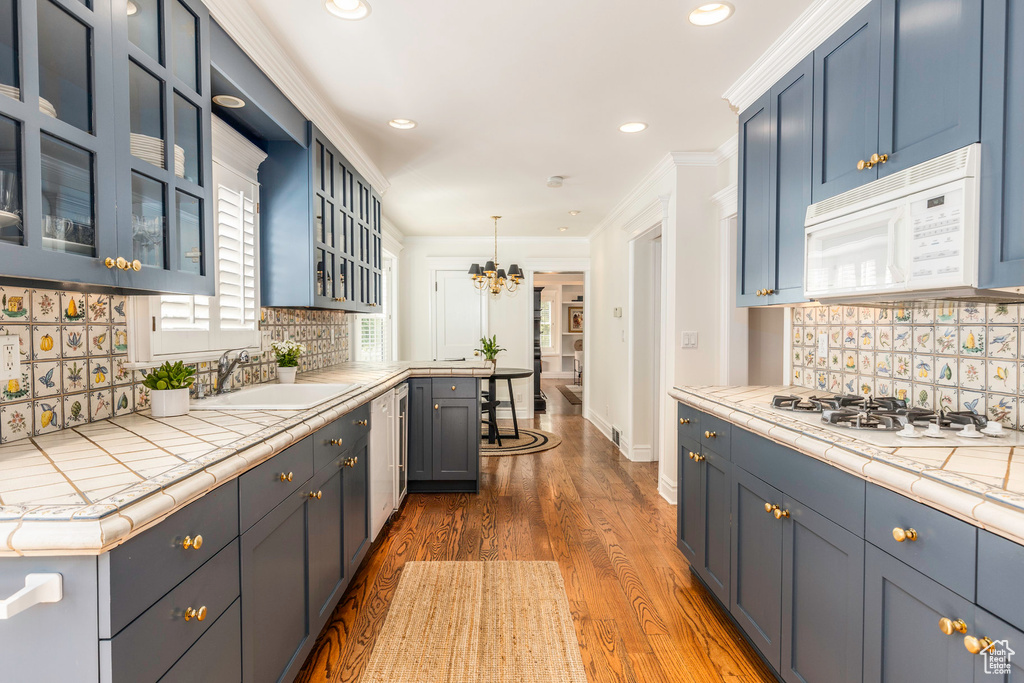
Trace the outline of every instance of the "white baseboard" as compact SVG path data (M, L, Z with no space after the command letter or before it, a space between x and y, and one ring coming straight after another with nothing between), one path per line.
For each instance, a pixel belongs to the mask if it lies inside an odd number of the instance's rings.
M542 379L570 379L574 378L574 374L570 372L571 373L559 372L553 372L543 371L541 375Z
M606 421L592 410L588 408L584 412L583 417L595 425L602 434L610 441L612 440L611 427Z
M662 476L663 477L659 477L659 485L658 487L659 493L668 503L675 505L677 504L677 482L671 482Z
M653 462L658 461L651 445L638 445L632 447L627 457L632 461L637 462Z

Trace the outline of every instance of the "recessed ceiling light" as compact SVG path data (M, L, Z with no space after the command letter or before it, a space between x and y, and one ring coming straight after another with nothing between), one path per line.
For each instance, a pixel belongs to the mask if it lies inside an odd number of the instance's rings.
M568 230L568 227L560 227L557 229L561 232L564 232Z
M401 118L389 120L388 125L399 130L407 130L415 128L418 124L413 120Z
M212 98L213 103L225 108L234 109L243 108L246 104L246 102L240 98L230 95L217 95Z
M127 16L133 16L138 13L139 9L137 4L131 0L128 0L127 5Z
M626 133L638 133L647 129L648 125L642 122L629 122L622 124L619 128L620 131Z
M579 210L570 210L569 213L572 216L576 216L580 214L582 212Z
M711 3L702 5L693 10L689 15L689 21L693 24L699 26L708 26L720 23L731 17L734 12L734 6L726 1L719 3Z
M342 19L349 20L360 20L366 18L371 12L371 6L364 0L325 0L325 7L331 14Z

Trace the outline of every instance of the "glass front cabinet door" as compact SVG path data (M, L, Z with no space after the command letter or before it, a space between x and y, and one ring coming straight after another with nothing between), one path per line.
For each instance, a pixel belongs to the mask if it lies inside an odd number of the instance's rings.
M213 294L212 250L205 247L210 230L210 124L207 13L201 2L190 0L0 0L0 276L168 292Z

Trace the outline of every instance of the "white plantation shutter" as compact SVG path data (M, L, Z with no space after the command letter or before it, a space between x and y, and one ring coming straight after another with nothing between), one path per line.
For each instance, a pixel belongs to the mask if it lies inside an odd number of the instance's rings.
M182 330L205 331L210 331L211 315L210 297L179 295L167 295L160 297L160 328L165 331Z
M251 194L220 184L217 188L217 229L218 305L221 329L252 330L256 328L256 248L255 203Z
M372 316L362 316L359 320L358 359L364 361L385 361L385 320L383 315L374 315Z

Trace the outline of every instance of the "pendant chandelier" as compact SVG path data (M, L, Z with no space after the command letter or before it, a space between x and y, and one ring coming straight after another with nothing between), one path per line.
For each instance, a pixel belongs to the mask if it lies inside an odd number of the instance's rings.
M497 223L501 216L491 216L494 223L494 235L495 247L493 260L489 261L482 267L478 264L473 264L469 270L471 276L478 290L488 289L493 297L497 298L505 288L509 293L514 293L522 282L523 274L518 264L512 264L506 273L505 269L499 267L497 252Z

